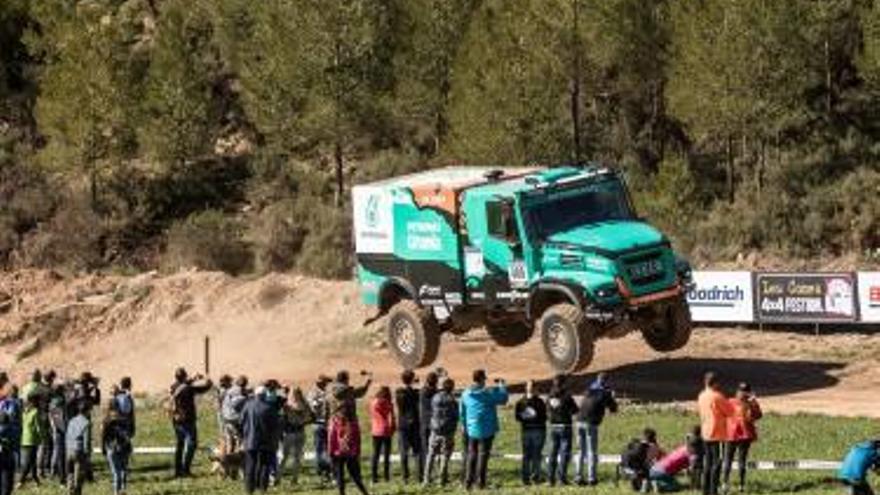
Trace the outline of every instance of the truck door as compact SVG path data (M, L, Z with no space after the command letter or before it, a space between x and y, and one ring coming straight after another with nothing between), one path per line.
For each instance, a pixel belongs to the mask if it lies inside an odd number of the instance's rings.
M470 302L506 305L523 303L527 294L528 278L523 257L523 247L515 211L515 205L512 199L490 197L475 201L467 215L468 241L464 247L467 287Z

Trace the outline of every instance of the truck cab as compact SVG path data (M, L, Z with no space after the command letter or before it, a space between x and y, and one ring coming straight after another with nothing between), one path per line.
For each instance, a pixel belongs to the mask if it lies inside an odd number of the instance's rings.
M481 179L458 187L441 186L433 191L450 190L448 237L449 250L434 257L450 268L445 282L426 285L409 277L413 297L404 297L407 290L396 291L401 300L387 306L389 346L406 367L428 364L423 356L416 360L407 359L408 342L438 340L440 331L464 332L483 325L494 341L503 346L521 345L538 333L551 367L557 372L572 372L585 368L592 359L595 339L619 337L638 330L652 348L668 352L684 346L689 339L692 322L683 297L691 278L688 264L675 255L666 236L635 214L623 176L608 168L595 166L512 171L486 170ZM405 320L420 333L419 325L428 325L438 337L417 337L400 322ZM406 311L420 311L420 315L399 316L393 307L403 301Z

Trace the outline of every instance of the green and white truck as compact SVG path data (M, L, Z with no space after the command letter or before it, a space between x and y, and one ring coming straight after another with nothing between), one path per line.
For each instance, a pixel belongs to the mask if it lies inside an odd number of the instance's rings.
M692 278L689 264L674 253L667 237L636 215L623 176L609 168L593 165L584 167L518 168L447 167L357 186L353 188L354 228L358 276L363 300L386 316L388 346L402 366L411 369L431 365L438 356L442 332L460 334L483 325L498 346L520 346L538 332L550 366L557 372L571 373L586 368L592 360L595 340L601 337L616 338L638 330L653 349L666 353L684 347L690 338L692 325L685 295Z

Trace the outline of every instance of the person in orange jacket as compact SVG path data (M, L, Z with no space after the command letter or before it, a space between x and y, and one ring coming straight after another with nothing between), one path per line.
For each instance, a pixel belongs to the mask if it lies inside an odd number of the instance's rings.
M762 410L752 391L751 386L746 383L740 383L735 397L730 400L733 410L733 414L728 423L728 442L725 449L724 462L724 486L729 486L733 460L737 459L739 475L739 492L745 491L746 465L751 444L757 439L756 422L762 418Z
M730 402L721 391L718 376L713 372L707 372L704 377L704 389L698 396L698 406L701 423L701 431L705 446L704 470L703 475L703 495L718 495L722 468L721 447L728 439L728 421L734 414L733 407Z

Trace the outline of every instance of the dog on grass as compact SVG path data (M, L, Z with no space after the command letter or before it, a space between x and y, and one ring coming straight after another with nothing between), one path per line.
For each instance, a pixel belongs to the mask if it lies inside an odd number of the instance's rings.
M239 474L243 468L244 458L244 452L239 449L233 450L228 447L226 440L221 438L215 447L209 449L208 456L211 463L211 474L219 475L223 480L230 479L238 479Z

